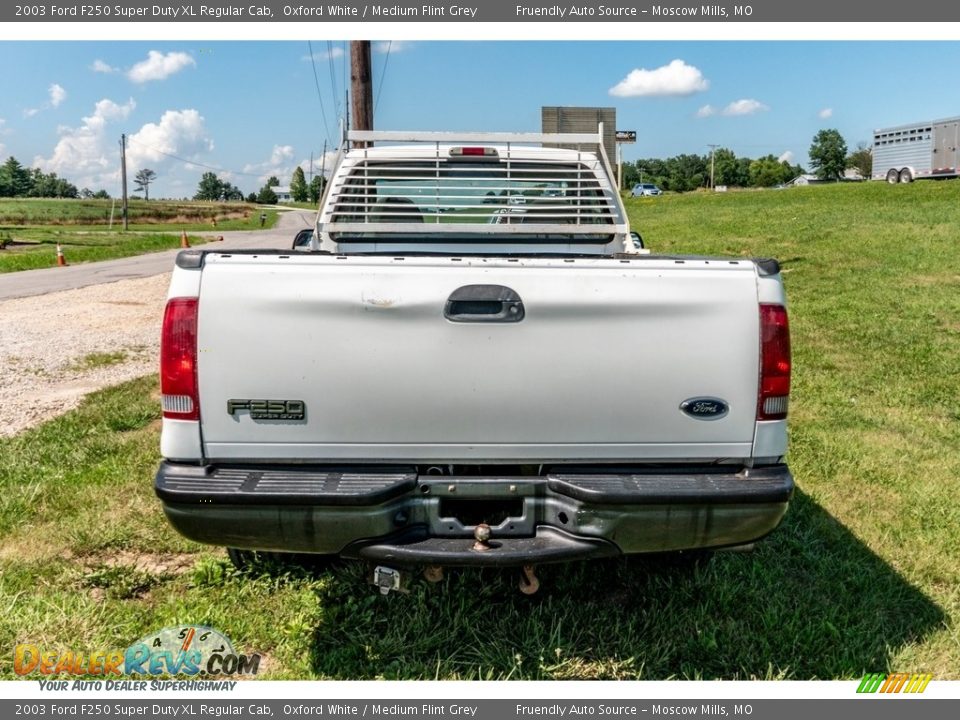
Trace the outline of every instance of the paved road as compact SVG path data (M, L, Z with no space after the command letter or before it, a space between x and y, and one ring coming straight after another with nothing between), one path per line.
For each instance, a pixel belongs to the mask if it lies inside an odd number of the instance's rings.
M147 277L171 271L178 249L114 260L86 263L64 267L57 267L0 274L0 301L16 298L32 296L126 279ZM207 246L216 249L265 248L289 249L298 230L312 225L316 214L311 211L292 210L281 213L275 228L262 231L227 231L220 233L197 232L198 235L222 235L225 241Z

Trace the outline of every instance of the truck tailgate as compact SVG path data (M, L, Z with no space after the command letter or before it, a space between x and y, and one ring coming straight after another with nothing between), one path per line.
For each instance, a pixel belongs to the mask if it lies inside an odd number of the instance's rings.
M198 367L201 425L205 456L213 460L475 462L709 460L750 457L755 427L759 353L759 326L756 272L752 262L658 259L538 259L210 254L202 272L198 327ZM448 299L459 288L478 285L511 289L522 302L522 319L515 322L456 322L444 317ZM299 401L305 405L304 419L254 419L244 404L248 400ZM683 402L697 397L719 398L730 410L717 420L691 416L680 410Z

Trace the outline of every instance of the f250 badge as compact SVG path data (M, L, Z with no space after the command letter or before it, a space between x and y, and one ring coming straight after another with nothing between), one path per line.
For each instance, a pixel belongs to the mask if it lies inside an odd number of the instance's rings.
M724 401L720 399L711 397L697 397L686 400L680 404L680 409L686 414L696 419L703 420L717 420L727 415L729 410L728 404Z
M250 418L254 420L305 420L305 402L301 400L244 399L229 399L227 403L227 413L234 417L239 411L248 410Z

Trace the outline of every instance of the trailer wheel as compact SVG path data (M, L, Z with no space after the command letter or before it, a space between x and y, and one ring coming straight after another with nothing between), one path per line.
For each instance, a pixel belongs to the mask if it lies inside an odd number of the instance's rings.
M905 168L900 171L899 176L899 181L902 183L909 183L913 181L913 177L911 171L907 168Z
M890 169L886 175L886 182L889 184L897 184L900 180L900 176L899 172L895 169Z

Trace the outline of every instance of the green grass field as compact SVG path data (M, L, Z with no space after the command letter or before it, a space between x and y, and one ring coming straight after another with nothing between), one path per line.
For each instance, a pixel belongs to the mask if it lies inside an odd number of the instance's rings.
M183 202L133 200L129 206L129 232L122 232L119 205L113 208L114 218L110 224L111 200L0 199L0 247L0 273L48 267L56 265L56 244L60 242L69 264L119 258L180 247L180 232L187 231L191 245L200 244L224 231L260 229L260 214L267 215L263 227L274 227L278 217L278 211L244 203Z
M243 650L265 653L266 677L360 679L858 678L866 672L931 672L938 678L960 679L960 505L955 498L960 465L960 263L956 236L960 223L960 181L889 187L879 184L720 194L677 195L629 202L632 218L654 251L779 257L790 300L795 371L791 407L791 463L799 488L783 525L751 553L723 553L692 571L661 561L611 561L542 568L542 591L531 599L518 593L512 572L451 572L438 586L416 579L409 594L382 598L366 585L362 568L350 565L324 573L236 574L221 550L189 544L170 529L153 494L159 414L154 377L95 394L78 410L0 443L0 643L0 677L12 676L12 645L22 641L80 650L124 647L148 632L180 622L209 624L227 633Z
M190 230L234 230L259 228L259 215L263 210L259 206L240 202L175 201L162 200L129 200L128 205L129 230L154 230L158 225ZM0 231L24 227L57 227L63 229L80 226L86 229L115 230L122 224L120 200L7 198L0 200Z
M34 234L32 239L18 239L17 243L0 252L0 273L55 267L57 261L56 250L57 242L61 243L66 261L71 264L113 259L179 248L181 240L179 234L127 233L101 233L97 234L75 233L44 234L39 238ZM188 238L191 246L206 243L205 237L189 233Z

